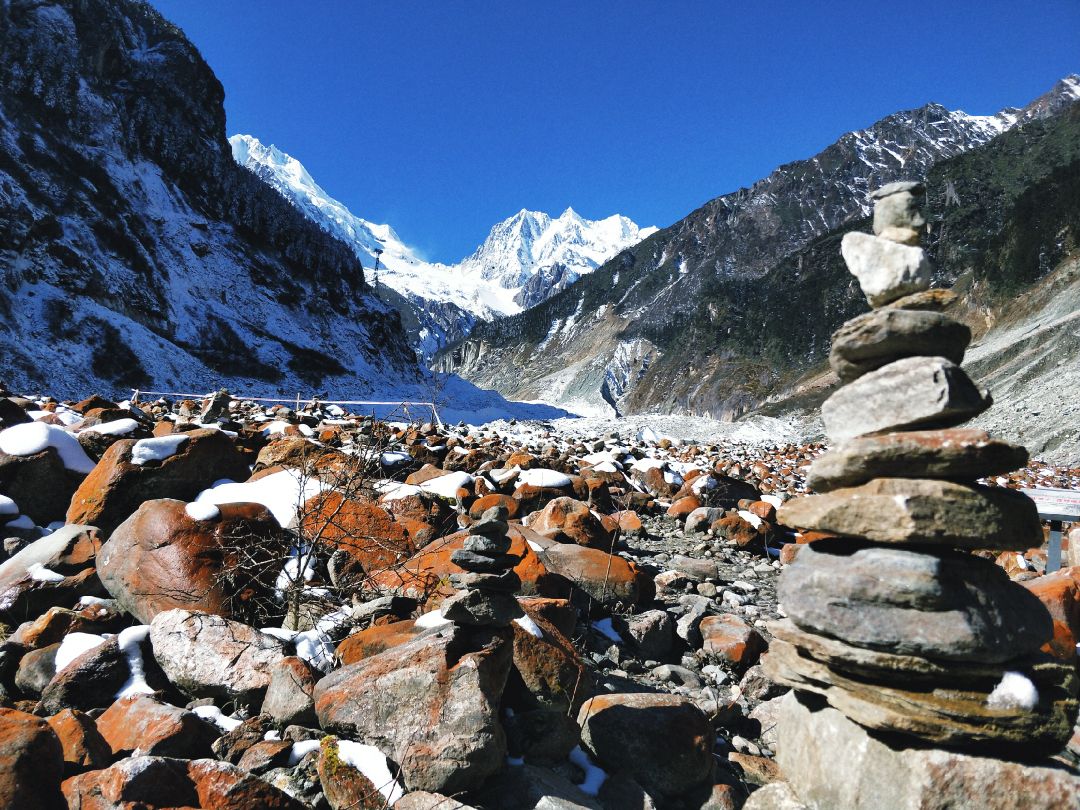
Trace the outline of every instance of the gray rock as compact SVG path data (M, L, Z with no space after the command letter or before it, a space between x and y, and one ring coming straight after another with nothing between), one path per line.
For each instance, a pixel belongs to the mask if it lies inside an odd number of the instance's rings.
M508 635L448 625L335 671L320 680L315 689L316 712L323 730L375 746L400 765L407 788L450 794L478 788L489 776L503 768L506 751L505 736L498 720L499 704L511 665L513 647Z
M1071 768L1038 766L932 748L891 748L833 708L810 709L791 694L785 697L779 720L777 759L785 778L806 806L815 810L878 810L882 807L933 810L976 808L983 810L1021 810L1075 807L1080 791L1080 775ZM784 806L747 803L746 807Z
M973 549L1022 550L1041 545L1043 537L1035 503L1024 494L1007 488L966 485L934 479L881 478L856 487L840 488L824 494L801 497L785 503L777 513L778 520L788 526L871 540L878 543L923 544Z
M961 363L971 338L970 328L938 312L922 310L910 310L886 307L856 317L846 322L833 334L829 363L843 382L851 382L863 375L898 359L916 356L941 356L957 364Z
M654 609L638 614L628 615L618 614L612 615L612 626L622 637L633 644L642 658L646 660L664 660L670 655L675 641L675 623L665 610Z
M807 806L802 802L788 783L784 782L775 782L764 786L753 792L743 805L741 810L808 810Z
M699 648L702 643L702 637L699 628L702 620L708 613L712 606L712 601L706 597L690 594L680 597L679 601L687 610L676 622L676 634L694 648Z
M894 735L904 735L925 743L958 747L970 751L1014 758L1030 759L1059 753L1072 735L1078 708L1075 670L1071 665L1042 655L1007 661L988 677L973 679L968 674L979 667L954 663L944 677L932 682L899 677L895 671L876 679L851 675L844 670L819 662L792 645L775 637L763 662L771 677L801 692L815 692L850 719L867 728ZM1008 677L1036 700L1004 700L996 687Z
M1003 661L1035 651L1054 633L1050 616L1040 601L1024 587L1011 581L1005 571L989 560L958 554L933 555L901 549L870 547L847 553L819 552L817 544L809 544L781 574L777 595L792 622L804 631L835 638L858 647L950 661Z
M651 795L659 799L683 795L710 783L713 772L714 731L704 713L687 700L668 694L627 693L599 695L585 702L577 718L582 730L582 745L607 772L626 771Z
M698 559L675 553L667 563L667 567L676 571L695 581L700 582L718 579L719 575L715 561L702 559Z
M949 429L892 433L851 439L837 446L814 461L807 476L807 484L814 492L825 493L841 487L857 486L876 478L936 478L965 481L1003 473L1023 467L1029 461L1026 448L993 438L983 431L966 429Z
M925 202L925 187L920 183L891 183L871 193L871 198L875 201L874 206L873 229L875 234L881 235L883 231L889 228L903 228L919 231L925 227L926 219L922 209Z
M150 636L154 657L172 683L186 693L196 698L207 697L233 700L245 705L259 705L269 685L272 666L286 657L285 646L281 641L244 624L215 615L174 608L158 614L151 623Z
M470 805L466 805L454 799L444 795L425 791L415 791L404 796L394 804L394 810L476 810Z
M957 365L944 357L910 357L895 361L865 375L833 393L822 405L822 416L829 439L837 442L865 434L913 428L949 427L957 425L977 415L991 406L992 399L987 391L979 389Z
M700 676L689 668L677 665L663 664L652 669L652 675L663 681L693 688L700 689L704 683Z
M317 722L314 707L314 687L320 675L309 663L295 656L290 656L270 665L270 680L261 712L269 715L280 725L296 725L314 726Z
M21 659L15 674L14 682L16 687L24 694L38 698L56 673L56 655L60 647L59 642L44 647L27 652Z
M691 512L687 517L684 526L685 533L690 534L697 532L704 532L709 528L711 524L723 517L725 513L724 509L716 507L699 507Z
M882 238L859 232L849 232L842 238L841 251L850 272L857 278L868 301L874 307L883 306L903 296L927 289L930 284L932 268L923 248L904 245Z
M507 627L515 618L522 616L524 612L514 596L506 593L490 592L475 590L466 590L458 593L443 602L441 612L444 617L455 623L476 626Z
M748 714L749 719L757 722L760 727L759 738L763 744L775 751L778 745L778 733L777 729L780 707L785 695L791 690L785 690L784 694L761 702Z

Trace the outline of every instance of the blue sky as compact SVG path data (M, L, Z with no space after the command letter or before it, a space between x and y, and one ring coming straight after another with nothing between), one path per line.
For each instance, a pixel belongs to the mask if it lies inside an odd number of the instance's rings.
M981 115L1030 101L1067 73L1080 72L1080 1L946 2L641 2L637 0L376 2L313 0L150 0L197 45L225 87L228 134L247 132L299 158L323 187L361 217L390 224L428 259L456 262L482 241L491 225L523 208L558 214L569 205L589 219L622 212L643 225L668 226L711 198L751 183L782 163L812 155L847 131L867 126L885 115L932 101Z

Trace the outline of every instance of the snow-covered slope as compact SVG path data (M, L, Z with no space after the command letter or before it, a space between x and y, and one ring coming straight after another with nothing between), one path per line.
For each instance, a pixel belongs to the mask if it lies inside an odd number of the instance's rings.
M270 185L325 230L349 244L366 268L372 268L380 249L377 292L400 311L415 350L427 358L440 348L467 335L477 323L520 312L550 296L620 251L655 232L655 228L641 228L625 217L616 215L597 221L586 220L570 209L554 219L544 213L523 211L494 226L485 242L468 259L453 265L423 261L388 224L377 224L356 216L319 186L299 161L272 145L265 145L252 135L240 134L230 137L234 159Z

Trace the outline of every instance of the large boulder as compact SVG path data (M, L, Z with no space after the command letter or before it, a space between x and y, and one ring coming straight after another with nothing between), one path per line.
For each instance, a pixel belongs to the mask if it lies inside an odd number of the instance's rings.
M188 760L151 756L137 756L121 760L107 769L88 772L63 781L63 792L69 807L81 810L131 810L135 808L195 808L202 810L305 810L303 803L263 780L227 763L209 759Z
M47 718L47 722L62 744L65 776L69 776L89 770L107 767L112 762L112 749L99 732L95 722L90 716L72 709L65 709Z
M283 642L244 624L207 613L173 609L158 614L151 623L150 638L155 658L172 683L194 698L220 698L246 705L259 705L269 685L273 665L288 656Z
M73 495L67 513L67 523L91 523L109 535L145 501L167 498L189 501L220 478L244 482L250 474L245 457L223 431L208 429L200 429L147 440L122 440L112 444Z
M897 654L917 655L941 660L1001 662L1036 650L1052 636L1051 618L1039 600L991 561L947 551L934 555L898 548L873 547L831 554L824 542L808 544L793 564L784 569L779 582L778 597L793 622L801 629L861 647Z
M306 661L295 656L289 656L278 661L270 666L270 681L262 708L262 712L269 715L280 725L315 725L317 721L314 709L314 687L320 675L316 669Z
M1022 585L1040 600L1049 613L1054 625L1053 639L1049 642L1046 648L1051 654L1065 661L1074 662L1077 656L1077 646L1080 641L1080 565L1061 569L1053 573L1025 581Z
M582 745L610 774L624 773L630 776L652 795L667 798L678 797L710 783L713 772L714 733L708 718L694 704L679 696L666 694L629 693L599 695L586 702L578 713Z
M594 548L605 549L610 548L610 536L598 517L594 514L586 503L567 497L560 497L550 501L539 513L530 519L529 529L549 539L562 543L573 543Z
M415 598L448 597L456 592L448 580L451 575L467 573L451 560L452 553L462 548L469 535L466 530L435 540L401 564L377 573L371 577L372 583L382 591L410 596ZM523 595L566 596L565 582L559 577L552 574L541 560L537 550L541 547L537 541L550 542L518 524L510 524L508 535L512 541L508 553L519 560L513 569L521 581L519 592Z
M68 525L28 545L0 565L0 617L17 622L29 616L37 616L51 607L68 606L84 595L97 595L103 592L95 572L96 557L102 545L99 532L92 526Z
M403 525L395 521L388 512L374 503L345 496L338 492L332 491L317 495L307 501L300 513L299 528L304 538L344 554L346 559L340 571L357 579L363 575L391 567L411 557L417 550Z
M44 719L12 709L0 708L0 806L22 810L63 810L65 804L60 791L60 782L64 768L64 757L61 743Z
M97 729L116 757L126 756L137 750L144 755L171 756L189 759L212 756L211 745L219 735L216 728L192 712L159 701L145 695L119 699L97 719Z
M778 510L779 521L791 527L864 538L878 543L929 544L955 548L1014 550L1040 546L1042 539L1042 529L1034 502L1022 493L1005 488L968 485L933 479L880 478L857 487L841 488L824 494L792 499Z
M403 780L410 790L425 790L450 794L477 788L486 778L501 768L506 752L505 735L498 721L499 704L511 663L513 646L505 630L495 634L467 630L456 625L445 625L410 641L330 673L315 686L316 711L323 730L373 745L401 766Z
M605 608L612 608L619 604L630 606L649 601L655 593L651 579L633 563L601 550L573 544L556 543L548 546L539 555L547 569L569 580L575 589L574 594L586 601L592 601Z
M75 436L60 427L39 422L15 425L0 432L0 493L13 499L23 514L42 526L63 519L69 501L83 479L94 467L93 461L86 455Z
M175 608L188 608L230 617L245 610L254 601L267 594L282 566L274 563L274 549L281 551L286 547L278 522L264 506L252 503L223 504L216 507L165 499L146 502L115 530L98 555L99 578L122 608L143 623L149 623L159 612Z
M807 807L816 810L847 808L851 810L873 810L884 807L920 808L924 810L970 807L985 810L1026 810L1030 808L1075 808L1080 794L1080 777L1075 770L1061 767L1043 767L937 748L890 746L831 707L817 708L791 694L783 697L778 722L777 760L787 781ZM837 757L842 751L844 767L837 767Z
M592 683L588 672L571 641L535 610L531 611L526 607L527 615L511 624L514 636L513 668L504 703L515 710L541 708L554 709L564 713L576 710L592 691Z

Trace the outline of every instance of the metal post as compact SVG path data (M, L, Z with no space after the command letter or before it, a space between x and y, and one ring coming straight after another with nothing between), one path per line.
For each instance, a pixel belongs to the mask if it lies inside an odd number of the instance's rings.
M1046 574L1057 572L1061 567L1062 530L1063 526L1062 521L1058 520L1050 520L1050 530L1046 568Z

